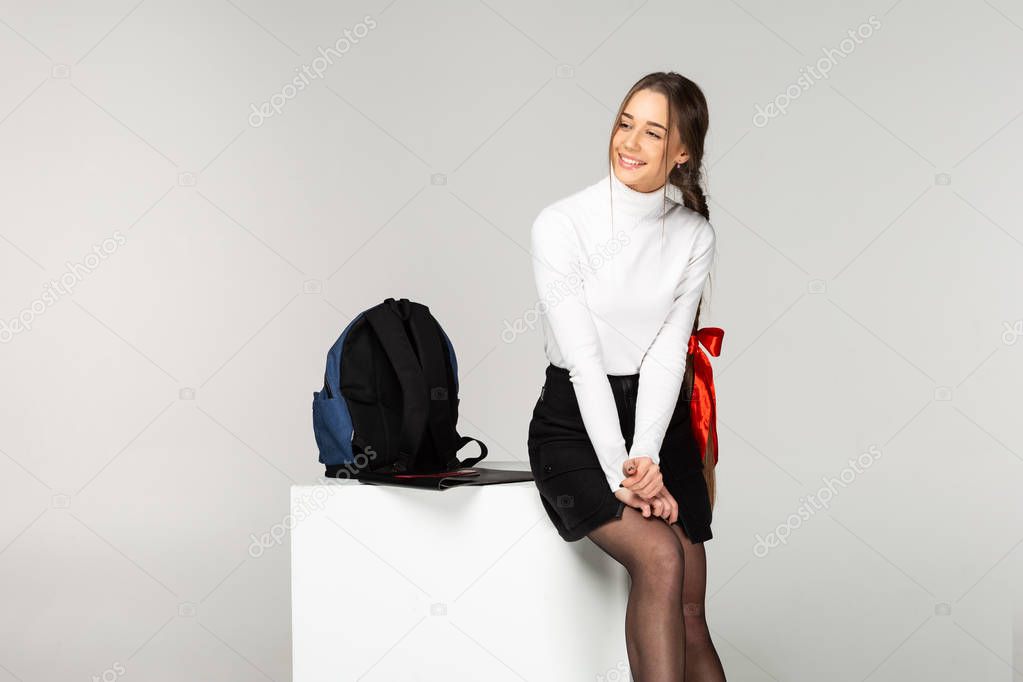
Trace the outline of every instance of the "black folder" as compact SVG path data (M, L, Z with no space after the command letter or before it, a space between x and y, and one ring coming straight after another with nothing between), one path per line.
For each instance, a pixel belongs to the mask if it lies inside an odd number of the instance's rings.
M353 477L361 483L423 488L440 490L469 485L485 485L529 481L533 480L532 473L528 470L495 469L476 466L443 472L423 474L360 472Z

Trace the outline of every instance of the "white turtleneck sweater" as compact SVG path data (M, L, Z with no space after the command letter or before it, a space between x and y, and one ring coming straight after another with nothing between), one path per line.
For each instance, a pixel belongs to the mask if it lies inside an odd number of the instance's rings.
M626 458L646 456L658 463L662 441L680 394L688 347L698 303L714 256L715 234L708 220L682 204L681 194L672 184L655 192L643 193L629 188L611 171L599 181L542 209L533 224L531 234L535 284L539 293L545 352L550 363L569 370L584 425L612 491L617 490L625 476L621 469ZM626 449L613 393L606 375L629 375L639 373L635 413L635 430L631 451Z

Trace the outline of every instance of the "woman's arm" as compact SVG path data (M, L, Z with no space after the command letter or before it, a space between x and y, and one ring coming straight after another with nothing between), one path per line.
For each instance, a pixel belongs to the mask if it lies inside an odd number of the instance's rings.
M531 240L536 288L545 308L545 314L570 375L585 428L612 491L617 490L625 477L621 468L628 455L621 429L615 400L604 366L599 338L578 272L573 266L584 260L580 242L570 218L549 207L539 213L532 226Z
M701 217L701 224L688 262L680 282L676 288L674 301L661 328L642 359L638 385L634 436L630 457L648 456L659 465L659 453L668 424L678 401L685 371L689 338L692 333L696 312L713 259L716 237L712 225Z

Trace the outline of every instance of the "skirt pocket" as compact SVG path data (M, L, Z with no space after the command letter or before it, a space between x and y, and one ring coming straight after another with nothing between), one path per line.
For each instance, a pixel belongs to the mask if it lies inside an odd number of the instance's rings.
M589 444L558 441L547 441L536 447L533 467L534 479L539 492L562 521L564 528L570 531L602 508L610 490L595 452Z

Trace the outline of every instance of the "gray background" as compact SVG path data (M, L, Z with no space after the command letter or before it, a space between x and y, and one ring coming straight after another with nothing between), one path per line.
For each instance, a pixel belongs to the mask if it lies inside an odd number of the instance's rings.
M1013 661L1009 568L1023 552L1023 449L1018 388L1023 381L1023 230L1020 220L1023 7L1012 2L574 2L132 2L0 3L0 283L0 372L5 388L0 395L0 679L290 680L288 536L253 551L253 540L287 524L289 486L319 475L309 413L327 349L351 316L391 295L426 302L454 340L461 367L461 431L487 440L496 459L525 459L525 431L545 365L538 328L503 339L504 328L536 307L528 248L530 223L541 207L600 178L613 113L629 85L650 70L676 70L696 80L708 97L712 119L706 163L719 256L702 322L726 328L724 354L716 361L722 441L714 540L709 543L708 618L731 680L1022 680L1023 661ZM376 25L260 126L250 125L250 113L368 15ZM807 499L867 451L877 458L812 514ZM44 289L105 242L109 251L78 274L73 291L44 299ZM753 114L792 88L786 111L756 122ZM827 79L805 71L842 44ZM757 541L783 532L787 540L758 557Z

